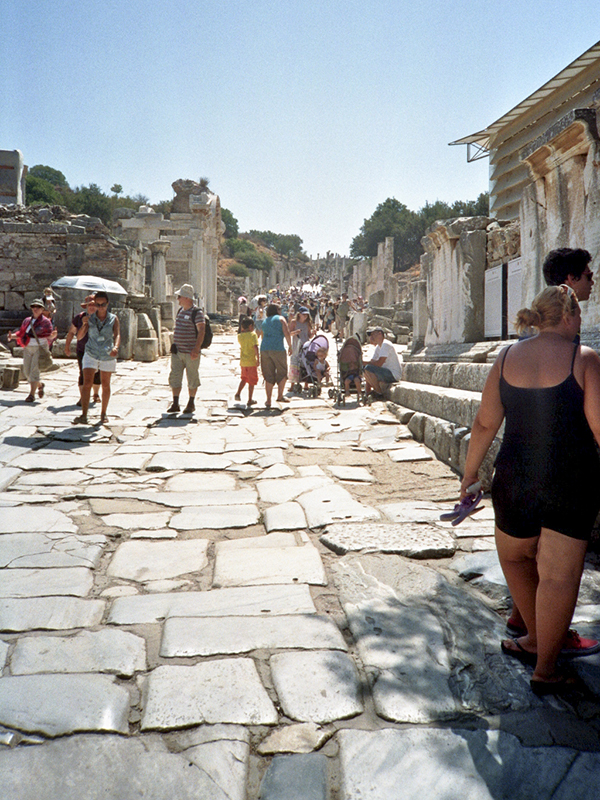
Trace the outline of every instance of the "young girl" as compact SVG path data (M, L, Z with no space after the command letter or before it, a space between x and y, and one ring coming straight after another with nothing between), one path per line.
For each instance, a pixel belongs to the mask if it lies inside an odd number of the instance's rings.
M258 337L254 329L254 321L249 317L243 317L240 322L241 331L238 335L238 341L240 345L240 356L241 378L235 397L235 401L241 401L241 393L246 384L248 384L248 398L247 407L257 403L253 398L254 387L258 384L258 374L257 369L259 361Z

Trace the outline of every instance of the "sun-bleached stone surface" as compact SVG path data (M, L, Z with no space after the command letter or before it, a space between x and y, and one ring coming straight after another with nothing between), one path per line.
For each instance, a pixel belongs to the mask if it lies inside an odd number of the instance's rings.
M163 730L174 729L205 722L210 723L222 722L255 725L268 725L277 723L277 713L260 681L254 662L248 658L237 658L203 662L194 666L160 666L151 673L148 679L142 719L142 730L158 729Z
M146 647L144 638L116 629L104 629L96 632L82 631L72 637L26 637L18 640L11 658L11 674L108 672L130 677L135 671L143 671L146 667Z
M361 482L372 482L375 480L372 474L365 467L353 466L339 466L333 465L327 467L327 470L335 477L341 480Z
M231 550L220 550L217 545L213 587L246 586L261 584L302 583L326 585L327 581L321 559L317 549L311 543L298 547L286 547L266 548L262 547Z
M122 543L117 549L108 567L107 574L113 576L141 582L174 577L189 573L201 571L208 563L207 555L208 541L201 539L189 539L191 540L156 542L132 541Z
M37 800L41 797L57 800L139 800L142 796L146 800L244 800L247 769L247 743L225 740L186 749L179 753L171 752L159 736L150 734L142 740L108 734L103 736L91 734L60 739L37 747L3 748L0 752L0 773L2 777L2 789L5 800Z
M78 529L69 516L60 511L49 508L45 508L36 513L26 506L4 507L0 519L0 533L10 533L55 532L76 533Z
M270 662L275 687L283 708L287 716L298 721L323 723L354 716L362 712L363 708L359 698L359 683L357 671L352 660L346 653L330 650L320 650L315 652L293 652L276 654L271 657Z
M293 501L272 506L266 509L264 513L264 524L267 531L296 530L307 528L307 521L302 507L296 502Z
M406 462L429 461L433 460L433 455L423 447L418 445L416 446L408 446L389 450L388 455L391 460L396 463Z
M0 724L20 730L55 736L81 731L107 731L128 733L128 718L130 699L128 691L115 683L112 677L102 675L80 674L42 674L0 678Z
M68 568L20 568L0 570L0 597L20 597L24 598L57 595L63 595L84 596L88 595L93 585L93 570L83 567L70 567Z
M224 490L212 489L182 492L139 492L139 498L175 508L181 508L191 506L229 506L253 504L257 499L257 491L249 486L238 490Z
M160 651L162 657L182 657L198 655L232 654L261 649L318 649L323 648L346 650L346 645L340 631L333 622L326 618L311 614L290 616L282 615L263 618L258 616L205 618L168 618L165 623Z
M103 523L110 527L116 527L128 530L132 530L141 528L152 529L157 529L165 527L168 523L173 513L168 511L166 512L140 513L129 513L109 514L103 517Z
M322 487L299 496L298 501L304 509L309 527L314 528L321 527L337 521L362 521L372 519L379 519L379 514L376 509L366 506L355 500L347 490L340 486L334 485Z
M190 492L209 491L213 490L218 491L230 491L235 489L236 485L234 476L224 472L204 472L200 474L193 472L185 472L169 478L166 483L165 488L166 492Z
M278 729L267 735L257 748L257 752L262 755L269 755L279 753L309 753L321 747L333 734L333 729L325 729L313 722L305 722L303 723L291 724Z
M259 512L257 506L253 505L225 506L198 506L183 508L180 513L174 515L171 519L169 525L178 530L224 529L246 527L256 524L259 520Z
M146 466L146 471L165 471L174 469L177 470L196 471L225 469L231 465L231 459L221 455L215 455L199 453L179 452L164 452L155 454Z
M319 487L326 483L331 483L331 479L314 476L307 477L271 479L257 481L257 487L261 501L271 503L282 503L290 501L305 492Z
M431 525L412 523L388 523L369 522L365 523L336 523L329 525L319 540L339 555L352 551L359 551L393 553L412 558L447 558L452 556L456 550L455 540L450 534Z
M169 617L219 617L239 615L252 616L291 614L308 614L317 613L307 584L291 585L281 584L216 589L206 592L171 593L119 598L114 601L108 619L109 623L127 625L153 623ZM0 615L2 605L0 600Z
M100 534L24 533L8 533L0 536L0 567L18 568L39 567L61 567L80 566L95 567L98 563L107 540L105 536Z
M106 607L106 602L102 600L63 596L52 597L0 598L0 631L16 632L32 630L66 630L83 627L92 627L100 624Z

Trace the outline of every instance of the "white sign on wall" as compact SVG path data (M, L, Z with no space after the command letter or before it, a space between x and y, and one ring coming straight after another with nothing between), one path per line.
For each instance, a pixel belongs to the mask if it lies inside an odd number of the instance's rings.
M490 268L485 271L484 296L484 336L487 338L501 338L502 334L502 265Z
M514 324L517 312L523 307L522 296L522 260L520 257L508 262L507 268L507 313L508 335L516 335Z

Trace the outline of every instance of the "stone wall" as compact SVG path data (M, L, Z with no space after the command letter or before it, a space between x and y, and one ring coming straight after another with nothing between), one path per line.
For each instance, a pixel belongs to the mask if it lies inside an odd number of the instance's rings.
M75 218L80 224L74 224L67 220L55 223L16 222L6 217L0 220L0 309L19 310L26 306L55 280L65 275L89 274L115 280L131 293L144 293L144 277L140 250L119 243L108 235L97 230L100 221L81 217Z
M543 287L542 263L548 251L561 247L581 247L590 251L592 258L591 269L597 273L600 265L600 145L595 108L574 109L556 122L541 136L521 152L521 157L528 166L531 181L523 190L521 204L522 255L524 272L523 298L530 301ZM600 307L597 303L597 287L583 309L582 331L600 327Z
M486 229L490 222L488 217L470 217L435 222L428 230L422 242L425 253L421 260L421 278L427 282L427 325L424 339L426 346L454 342L474 342L483 339L484 309L484 273L486 266L487 234Z

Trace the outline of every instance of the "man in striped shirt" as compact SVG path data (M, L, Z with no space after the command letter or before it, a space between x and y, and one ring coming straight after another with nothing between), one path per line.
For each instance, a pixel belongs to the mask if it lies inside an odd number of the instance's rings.
M190 414L195 410L195 397L197 389L200 384L199 372L200 360L200 352L204 337L205 327L205 319L202 310L194 305L194 288L189 284L184 284L176 293L180 307L175 320L174 341L171 351L171 368L169 376L169 382L173 395L172 403L166 413L176 413L180 411L179 398L181 392L184 370L187 377L189 399L183 413Z

